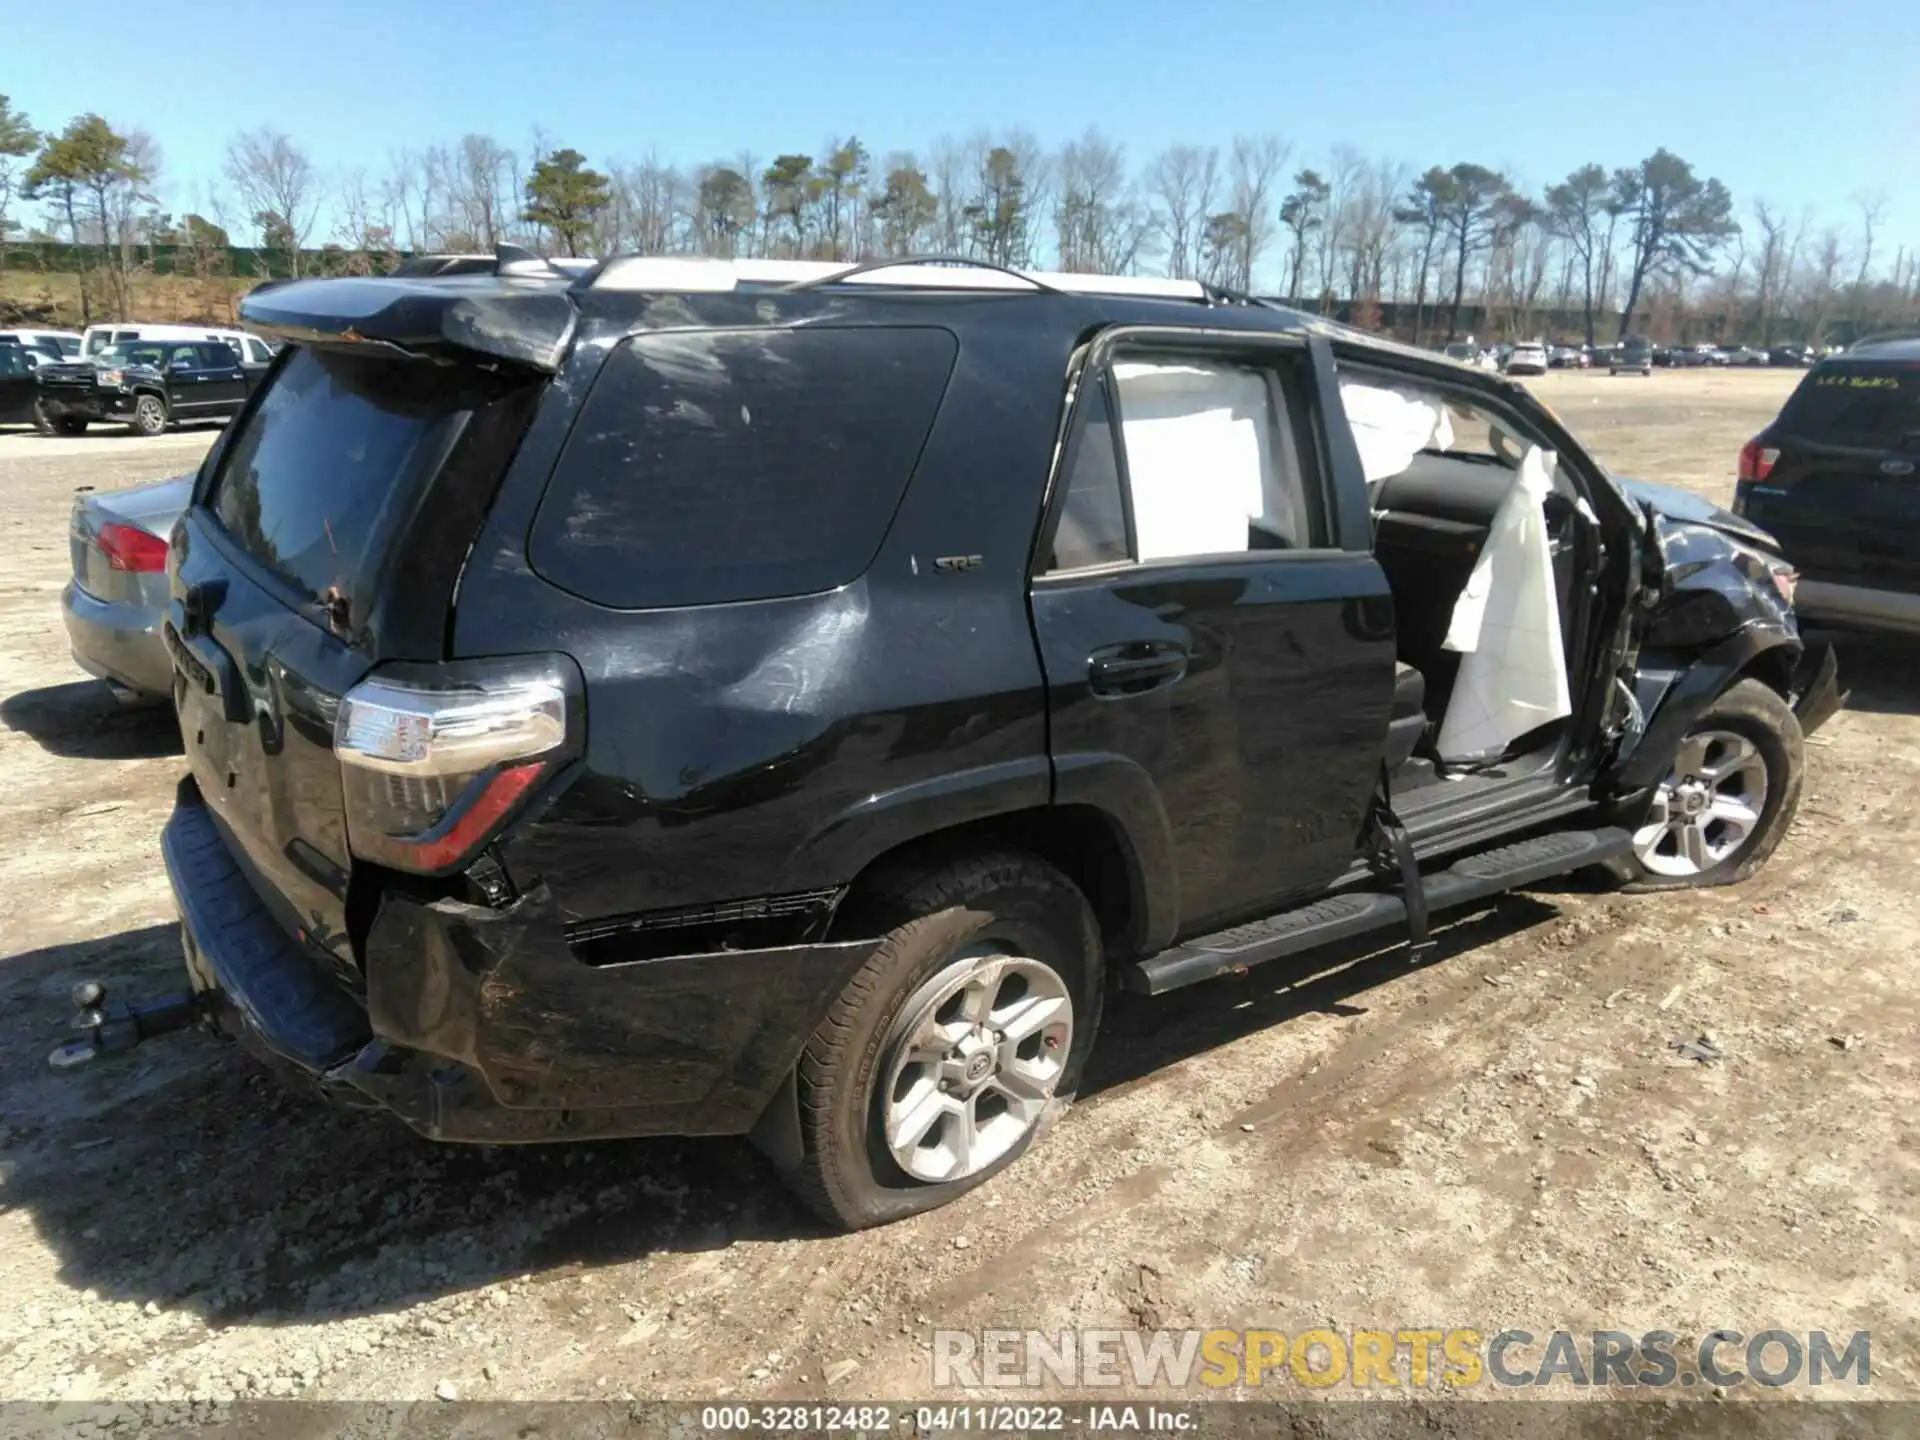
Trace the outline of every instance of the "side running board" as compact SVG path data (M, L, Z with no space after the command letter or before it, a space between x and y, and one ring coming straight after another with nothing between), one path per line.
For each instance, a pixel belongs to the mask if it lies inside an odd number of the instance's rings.
M1127 967L1123 978L1128 989L1153 996L1232 971L1309 950L1361 934L1406 924L1409 910L1398 893L1346 892L1176 945ZM1624 829L1610 827L1591 830L1558 832L1471 854L1422 879L1427 909L1438 910L1468 903L1621 856L1631 851L1631 834Z

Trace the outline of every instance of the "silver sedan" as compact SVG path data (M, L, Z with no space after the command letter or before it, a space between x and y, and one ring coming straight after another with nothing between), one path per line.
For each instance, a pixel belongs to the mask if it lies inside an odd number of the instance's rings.
M105 681L118 697L131 703L170 695L172 669L161 635L168 595L166 568L169 532L189 501L195 476L188 474L124 490L78 493L72 512L70 534L73 577L62 593L63 616L75 660L84 670Z

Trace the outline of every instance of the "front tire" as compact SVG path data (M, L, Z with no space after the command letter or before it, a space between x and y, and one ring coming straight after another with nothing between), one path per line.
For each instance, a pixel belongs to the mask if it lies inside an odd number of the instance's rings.
M802 1053L797 1076L802 1151L787 1181L806 1204L829 1224L852 1231L944 1206L1014 1164L1072 1100L1097 1028L1102 997L1099 930L1084 894L1053 866L1020 851L987 854L886 876L865 904L863 933L885 933L880 945L838 998Z
M36 428L42 435L56 435L70 437L81 435L86 431L88 423L87 419L64 415L54 415L48 412L43 402L36 401L33 420Z
M1745 679L1732 686L1699 717L1678 749L1668 778L1655 790L1634 829L1630 885L1641 890L1697 888L1738 883L1750 877L1776 849L1788 829L1800 799L1804 765L1803 737L1797 718L1782 697L1759 680Z
M152 438L164 434L168 423L168 414L166 402L162 397L149 393L142 393L136 397L134 413L128 424L133 433L144 438Z

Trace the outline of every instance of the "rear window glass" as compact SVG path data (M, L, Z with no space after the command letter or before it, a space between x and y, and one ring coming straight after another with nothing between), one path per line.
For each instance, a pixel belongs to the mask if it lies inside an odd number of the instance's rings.
M376 550L406 516L423 477L432 474L471 414L499 385L426 363L362 357L341 352L300 349L285 363L228 449L207 502L221 526L248 554L304 595L325 603L350 601L377 558Z
M1883 448L1920 448L1920 365L1844 364L1818 368L1807 377L1793 398L1782 420L1793 432L1818 441Z
M596 603L635 609L735 601L829 590L862 574L885 536L940 404L958 347L952 333L933 327L678 332L638 337L613 351L578 417L536 519L529 553L537 572Z

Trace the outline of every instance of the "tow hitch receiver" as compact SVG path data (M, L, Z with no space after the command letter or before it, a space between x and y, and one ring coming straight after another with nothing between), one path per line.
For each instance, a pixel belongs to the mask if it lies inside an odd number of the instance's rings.
M73 987L72 1000L78 1011L71 1025L73 1033L49 1054L49 1064L56 1069L72 1069L105 1054L127 1051L143 1041L195 1024L204 1012L200 994L185 988L148 1001L109 1004L104 986L94 981L84 981Z

